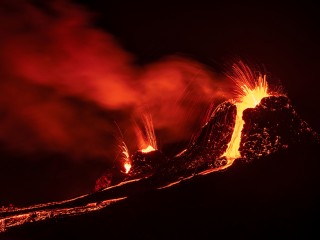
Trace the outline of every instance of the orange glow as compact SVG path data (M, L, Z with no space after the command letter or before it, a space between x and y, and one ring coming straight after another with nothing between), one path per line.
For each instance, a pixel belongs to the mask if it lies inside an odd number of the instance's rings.
M163 144L172 143L188 139L202 112L202 107L213 100L219 101L230 98L223 89L227 83L206 66L192 59L179 56L163 56L157 61L144 64L136 64L136 56L123 49L113 36L93 23L93 14L72 1L46 1L46 7L23 0L19 1L1 0L0 5L0 60L2 64L0 87L0 107L6 112L5 116L0 118L0 137L1 145L20 152L37 154L39 148L49 151L65 152L74 159L84 160L88 155L91 159L108 158L114 151L105 147L111 144L106 135L113 132L114 124L110 119L101 117L99 111L115 111L128 116L146 106L154 119L155 129L166 129L166 137ZM127 117L116 120L119 124L127 129ZM68 99L84 104L76 104ZM79 112L84 113L79 120ZM28 31L22 30L28 25ZM29 130L20 131L21 127ZM91 109L91 103L96 106ZM89 123L93 127L87 127ZM83 147L79 148L79 142Z
M129 172L131 168L131 163L130 162L126 162L124 163L125 173L129 173Z
M129 173L130 170L132 165L131 164L130 156L128 148L124 141L123 140L119 146L121 150L122 159L123 163L124 161L123 166L125 170L125 173Z
M254 75L247 65L241 64L238 66L234 66L234 69L236 76L234 79L238 88L238 95L237 99L235 103L237 109L237 113L235 123L234 130L226 152L221 156L227 158L227 164L221 168L226 168L231 165L237 158L241 157L239 150L241 139L241 135L244 124L244 120L242 118L244 110L248 108L253 108L260 103L261 99L265 97L269 96L268 91L268 86L265 75L256 77Z
M149 146L145 147L147 148L141 149L141 152L146 153L151 152L157 150L155 149L150 145Z
M143 127L136 126L135 130L136 130L137 137L138 141L138 146L141 152L146 153L157 150L157 142L154 130L153 122L151 116L151 115L144 114L143 113L142 118Z

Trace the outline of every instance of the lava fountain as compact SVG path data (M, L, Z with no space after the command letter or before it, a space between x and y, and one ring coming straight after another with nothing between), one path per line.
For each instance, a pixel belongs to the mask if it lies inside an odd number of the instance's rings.
M132 167L128 148L124 141L123 140L121 148L122 150L121 155L122 153L124 163L123 165L125 169L125 173L129 173L129 172L131 168Z
M222 167L224 168L228 168L226 167L231 166L234 160L241 157L239 150L241 139L241 135L244 124L243 115L243 111L249 108L253 108L257 106L264 97L270 96L268 92L268 84L266 80L266 75L260 75L257 77L253 74L250 68L244 64L240 63L239 65L234 65L233 68L235 76L232 77L236 84L237 89L236 90L238 94L235 104L237 113L236 115L235 124L231 139L225 152L222 156L227 159L227 164Z
M139 152L140 150L142 153L146 153L154 151L158 149L156 137L153 124L152 118L150 114L142 114L141 117L142 122L142 126L140 128L137 123L135 130L137 136Z

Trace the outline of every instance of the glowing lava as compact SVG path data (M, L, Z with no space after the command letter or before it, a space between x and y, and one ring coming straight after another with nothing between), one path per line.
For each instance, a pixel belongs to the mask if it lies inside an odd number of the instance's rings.
M128 148L124 141L123 140L120 146L121 151L122 159L124 163L123 164L124 170L125 168L125 173L129 173L130 170L132 165L131 166L131 162Z
M143 127L140 127L136 126L136 128L135 128L139 146L141 152L146 153L151 152L157 150L157 142L154 130L154 128L152 120L151 115L144 114L142 117Z
M239 150L241 139L241 135L244 123L242 116L243 116L243 111L248 108L253 108L260 103L261 99L265 97L269 96L268 91L268 85L266 80L266 76L258 76L258 80L254 75L249 68L245 65L241 65L239 66L235 66L234 68L236 75L235 81L237 85L239 93L238 98L235 103L237 110L236 120L233 133L227 149L225 153L221 156L227 158L227 164L222 168L225 168L231 165L235 159L241 157Z
M131 163L130 162L126 162L124 163L125 173L129 173L129 172L131 168Z
M141 152L146 153L151 152L157 150L150 145L145 148L140 150Z

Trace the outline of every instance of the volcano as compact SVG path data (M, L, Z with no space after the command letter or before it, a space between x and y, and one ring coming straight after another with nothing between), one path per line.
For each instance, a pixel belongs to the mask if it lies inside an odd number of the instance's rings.
M217 106L201 129L193 142L182 152L171 158L153 147L146 151L139 150L130 157L130 168L126 171L112 170L100 182L100 186L95 192L65 201L40 204L23 208L3 208L0 213L0 231L4 239L21 239L26 236L36 239L55 239L60 236L80 237L97 238L103 234L107 237L130 237L142 239L152 239L197 237L256 236L271 237L278 233L291 236L313 234L316 227L314 219L317 215L319 198L318 185L320 181L318 172L319 166L319 136L295 111L288 98L280 94L265 94L252 107L244 108L241 114L241 126L238 145L234 155L227 155L228 151L236 141L235 137L241 101L227 101ZM255 85L246 92L257 89L260 85Z

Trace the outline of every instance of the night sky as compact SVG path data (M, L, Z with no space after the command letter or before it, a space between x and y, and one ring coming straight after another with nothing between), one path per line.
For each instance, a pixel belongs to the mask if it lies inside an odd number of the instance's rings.
M200 127L201 119L211 101L220 102L232 96L229 80L223 77L228 65L239 58L266 71L271 84L282 87L282 91L287 94L299 115L316 131L320 133L320 127L316 116L320 105L318 68L320 54L318 17L317 7L311 5L285 4L257 1L253 3L221 1L193 1L180 2L172 1L107 1L93 0L89 2L77 0L70 4L60 0L51 6L40 1L14 1L4 1L0 5L0 155L0 205L13 204L19 206L66 199L93 191L95 180L117 160L118 154L115 137L118 125L133 151L135 142L132 138L131 121L140 107L140 98L149 103L146 107L153 116L160 147L168 155L177 153L183 149L195 130ZM180 72L187 74L181 78ZM165 84L172 84L172 89ZM167 90L163 95L158 93Z

